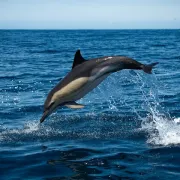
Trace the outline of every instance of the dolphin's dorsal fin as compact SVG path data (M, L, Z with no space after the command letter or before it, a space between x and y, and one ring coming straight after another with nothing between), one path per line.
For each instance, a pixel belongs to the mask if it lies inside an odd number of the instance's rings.
M80 50L77 50L74 57L74 61L73 64L72 69L76 66L86 61L82 56L80 52Z

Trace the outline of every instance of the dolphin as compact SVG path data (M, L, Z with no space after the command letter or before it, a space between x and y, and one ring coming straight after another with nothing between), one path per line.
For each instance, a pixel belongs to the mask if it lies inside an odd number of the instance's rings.
M145 65L135 60L128 57L122 56L109 56L101 57L89 60L85 60L82 56L79 49L77 50L74 57L74 61L72 66L72 70L50 91L44 104L44 112L40 120L40 124L54 111L60 106L65 106L69 108L76 109L85 107L84 105L76 103L76 101L82 98L101 83L105 79L112 73L125 69L143 70L145 73L151 74L152 69L158 62L147 65Z

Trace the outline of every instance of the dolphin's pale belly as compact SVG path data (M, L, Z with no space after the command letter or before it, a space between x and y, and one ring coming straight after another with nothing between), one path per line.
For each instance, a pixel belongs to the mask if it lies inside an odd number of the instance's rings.
M88 77L83 77L76 79L69 83L65 86L56 92L54 94L52 98L52 101L58 101L58 104L64 103L65 102L72 101L74 96L88 83Z
M74 102L75 101L81 99L83 97L95 88L105 79L106 79L109 74L108 74L101 76L101 77L94 80L93 80L90 78L86 85L82 88L80 89L73 95L74 97L72 98Z
M52 102L55 99L59 101L59 104L66 102L79 100L80 99L90 92L92 90L98 86L109 74L105 75L104 75L96 79L92 78L85 77L81 78L79 78L73 81L55 93L52 98Z
M118 67L115 66L104 66L106 67L101 67L93 70L90 77L81 77L72 81L55 93L52 98L52 101L58 101L58 104L61 104L66 102L79 100L96 87L108 76L111 72L112 71Z

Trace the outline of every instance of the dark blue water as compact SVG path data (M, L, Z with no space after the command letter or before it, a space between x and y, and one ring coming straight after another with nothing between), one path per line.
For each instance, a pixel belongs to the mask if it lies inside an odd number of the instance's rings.
M12 31L0 30L0 37L0 162L0 179L108 179L180 179L180 30L103 30L95 31L91 30L73 31ZM159 62L152 75L139 71L125 70L112 74L106 80L79 102L85 105L85 109L75 110L64 108L52 114L40 127L39 120L43 111L43 104L48 93L71 69L74 54L77 49L81 49L82 56L87 59L110 55L123 55L131 57L143 63Z

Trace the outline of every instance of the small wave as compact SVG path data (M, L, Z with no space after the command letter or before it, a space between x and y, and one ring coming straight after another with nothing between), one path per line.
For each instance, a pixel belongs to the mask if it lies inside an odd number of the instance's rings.
M5 75L0 75L0 79L11 79L9 80L14 79L19 79L23 77L23 78L34 75L34 73L23 73L13 74L11 75L10 73Z
M26 142L32 142L52 140L66 139L110 139L116 137L126 138L130 136L134 133L133 127L135 127L137 123L130 117L125 117L109 115L105 114L101 115L87 114L81 116L79 115L74 116L70 115L58 116L54 114L45 124L39 124L39 121L36 120L30 121L21 128L15 128L11 129L7 128L3 125L0 129L0 143L17 142L17 143Z
M62 53L62 51L60 50L55 50L51 49L53 50L49 49L48 50L36 51L30 51L30 53L34 53L43 54L51 54Z
M180 59L180 56L175 56L172 58L176 59Z
M45 140L51 134L56 134L56 132L54 132L53 128L49 127L44 128L44 126L40 126L39 122L35 121L31 121L33 122L28 122L27 125L26 123L22 129L18 128L8 129L4 127L2 127L0 134L0 141L1 143L14 142L18 143L23 142L36 141L41 140ZM60 135L60 132L59 133Z
M154 44L151 46L156 47L166 47L166 45L164 44Z

